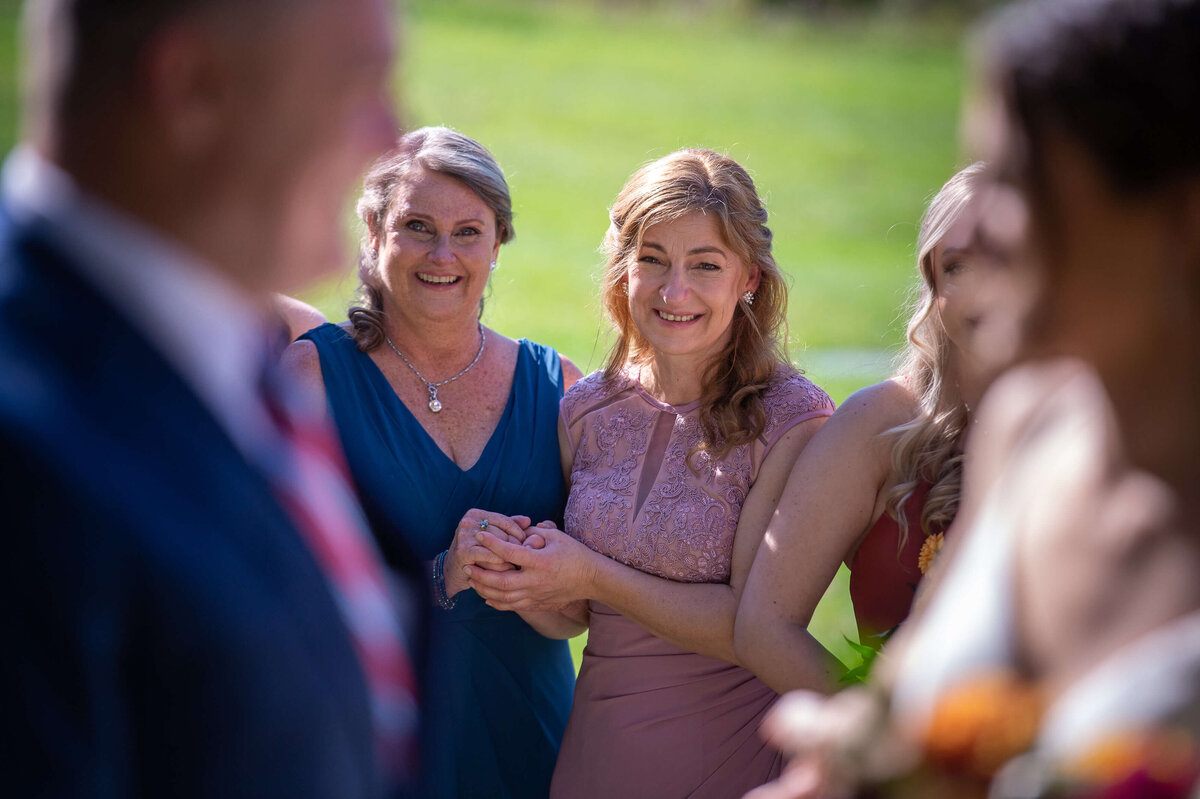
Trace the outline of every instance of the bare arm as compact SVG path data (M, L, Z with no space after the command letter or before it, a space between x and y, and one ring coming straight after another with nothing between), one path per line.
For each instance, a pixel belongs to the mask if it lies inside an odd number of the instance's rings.
M736 651L743 664L779 693L800 688L828 691L834 686L839 664L807 630L813 612L841 564L850 557L874 520L877 499L890 470L890 446L878 434L911 417L905 406L893 396L899 387L890 382L856 392L829 420L796 462L781 500L764 535L738 609L735 636Z
M471 581L481 595L498 607L523 608L592 599L608 605L657 636L686 649L735 663L733 628L739 595L772 509L776 506L795 458L825 420L817 417L798 424L780 439L765 460L743 506L735 540L730 584L695 584L675 582L640 571L595 552L561 531L545 530L546 545L540 552L510 545L483 534L484 544L522 568L520 572L492 573L471 569Z

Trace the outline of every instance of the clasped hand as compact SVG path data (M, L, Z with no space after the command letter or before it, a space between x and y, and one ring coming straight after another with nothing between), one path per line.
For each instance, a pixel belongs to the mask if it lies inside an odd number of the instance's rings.
M467 567L472 566L489 571L507 571L515 569L514 565L481 544L476 535L485 529L491 532L494 538L535 549L544 546L544 539L536 527L531 528L531 518L524 516L506 516L502 514L472 508L463 517L458 524L444 563L444 570L447 594L452 597L469 587Z
M489 551L492 561L477 560L466 565L464 572L471 586L489 605L499 610L536 611L562 610L572 603L589 597L588 588L594 576L594 552L557 528L552 522L544 522L534 527L528 527L522 540L509 535L501 535L490 526L485 530L476 530L477 545ZM498 561L504 563L508 568L490 568Z

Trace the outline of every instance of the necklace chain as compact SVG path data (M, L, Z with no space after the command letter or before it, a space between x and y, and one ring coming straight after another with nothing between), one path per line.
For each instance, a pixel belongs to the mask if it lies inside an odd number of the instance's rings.
M431 412L438 413L442 410L443 406L438 397L438 389L460 378L473 368L479 361L484 351L486 343L486 332L480 323L479 327L480 341L479 349L472 361L458 373L453 376L437 382L433 383L426 379L414 365L395 345L385 334L385 340L394 353L400 358L425 386L429 394L428 408Z

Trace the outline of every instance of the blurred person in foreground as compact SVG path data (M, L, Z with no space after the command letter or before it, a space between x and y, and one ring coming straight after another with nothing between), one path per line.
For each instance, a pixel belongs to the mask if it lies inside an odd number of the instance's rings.
M996 210L985 216L991 235L1029 246L1014 262L1015 295L1029 297L1022 338L1028 362L1002 378L987 394L970 460L960 539L918 620L907 628L883 682L891 685L891 714L902 739L919 744L907 761L932 784L955 784L958 795L1018 796L1192 796L1200 775L1200 344L1200 24L1200 3L1193 0L1059 0L1015 6L1000 17L984 38L984 92L967 119L974 144L997 166ZM754 797L827 795L873 765L846 753L868 753L827 732L880 726L878 715L843 700L841 714L796 699L774 722L776 739L793 750L825 751L824 757L801 759L785 780Z
M922 222L917 243L918 290L908 326L908 341L897 376L853 393L814 437L798 460L758 551L739 604L735 641L741 661L778 691L822 688L826 651L806 630L814 610L843 561L851 568L850 592L861 643L878 648L908 615L918 586L941 546L944 533L957 512L961 492L963 447L988 376L978 350L991 280L989 262L975 240L986 168L977 162L952 177L932 200Z
M433 609L429 677L421 744L425 757L423 797L545 797L571 705L575 671L566 640L584 627L556 613L503 612L487 606L470 588L463 567L481 559L484 567L507 568L507 564L476 544L475 533L489 528L523 542L530 517L561 521L567 491L557 452L558 401L580 373L570 361L543 344L509 338L481 324L484 297L502 245L514 237L512 202L503 172L490 153L475 140L442 126L409 131L368 171L358 209L365 227L360 256L361 294L346 323L320 326L287 349L285 365L321 393L344 442L352 473L366 503L377 542L386 555L412 547L431 568L438 607Z
M647 165L630 177L611 209L601 301L618 334L605 368L579 381L562 401L560 434L563 473L570 475L565 532L538 526L545 547L529 548L480 532L483 543L521 570L500 572L470 566L471 584L491 605L511 609L562 609L591 623L570 719L554 775L551 797L661 796L730 797L778 773L782 761L756 735L759 723L777 694L739 665L732 645L738 592L796 457L834 408L826 393L797 372L787 359L782 332L788 294L771 250L772 233L752 179L737 162L710 150L680 150Z
M123 0L31 0L25 8L26 86L23 141L4 164L0 221L0 441L5 467L0 492L8 532L4 562L4 783L20 796L375 797L402 793L412 779L416 692L400 619L331 433L273 366L281 353L272 293L299 290L340 260L339 215L347 190L366 162L389 144L395 122L385 94L394 49L384 0Z

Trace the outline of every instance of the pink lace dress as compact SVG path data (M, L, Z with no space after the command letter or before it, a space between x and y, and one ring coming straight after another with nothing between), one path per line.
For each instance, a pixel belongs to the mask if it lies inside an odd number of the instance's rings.
M730 579L733 542L741 507L770 448L794 425L834 411L827 394L804 377L781 369L764 395L767 422L763 436L716 461L704 455L694 458L695 474L684 461L701 436L694 403L674 407L656 400L628 375L606 382L598 372L580 381L564 397L561 408L574 458L565 521L566 531L596 551L648 573L682 582L724 583ZM779 774L781 758L760 740L758 726L777 695L745 669L679 648L656 637L603 604L591 602L591 626L570 717L551 786L551 796L571 799L735 797Z

